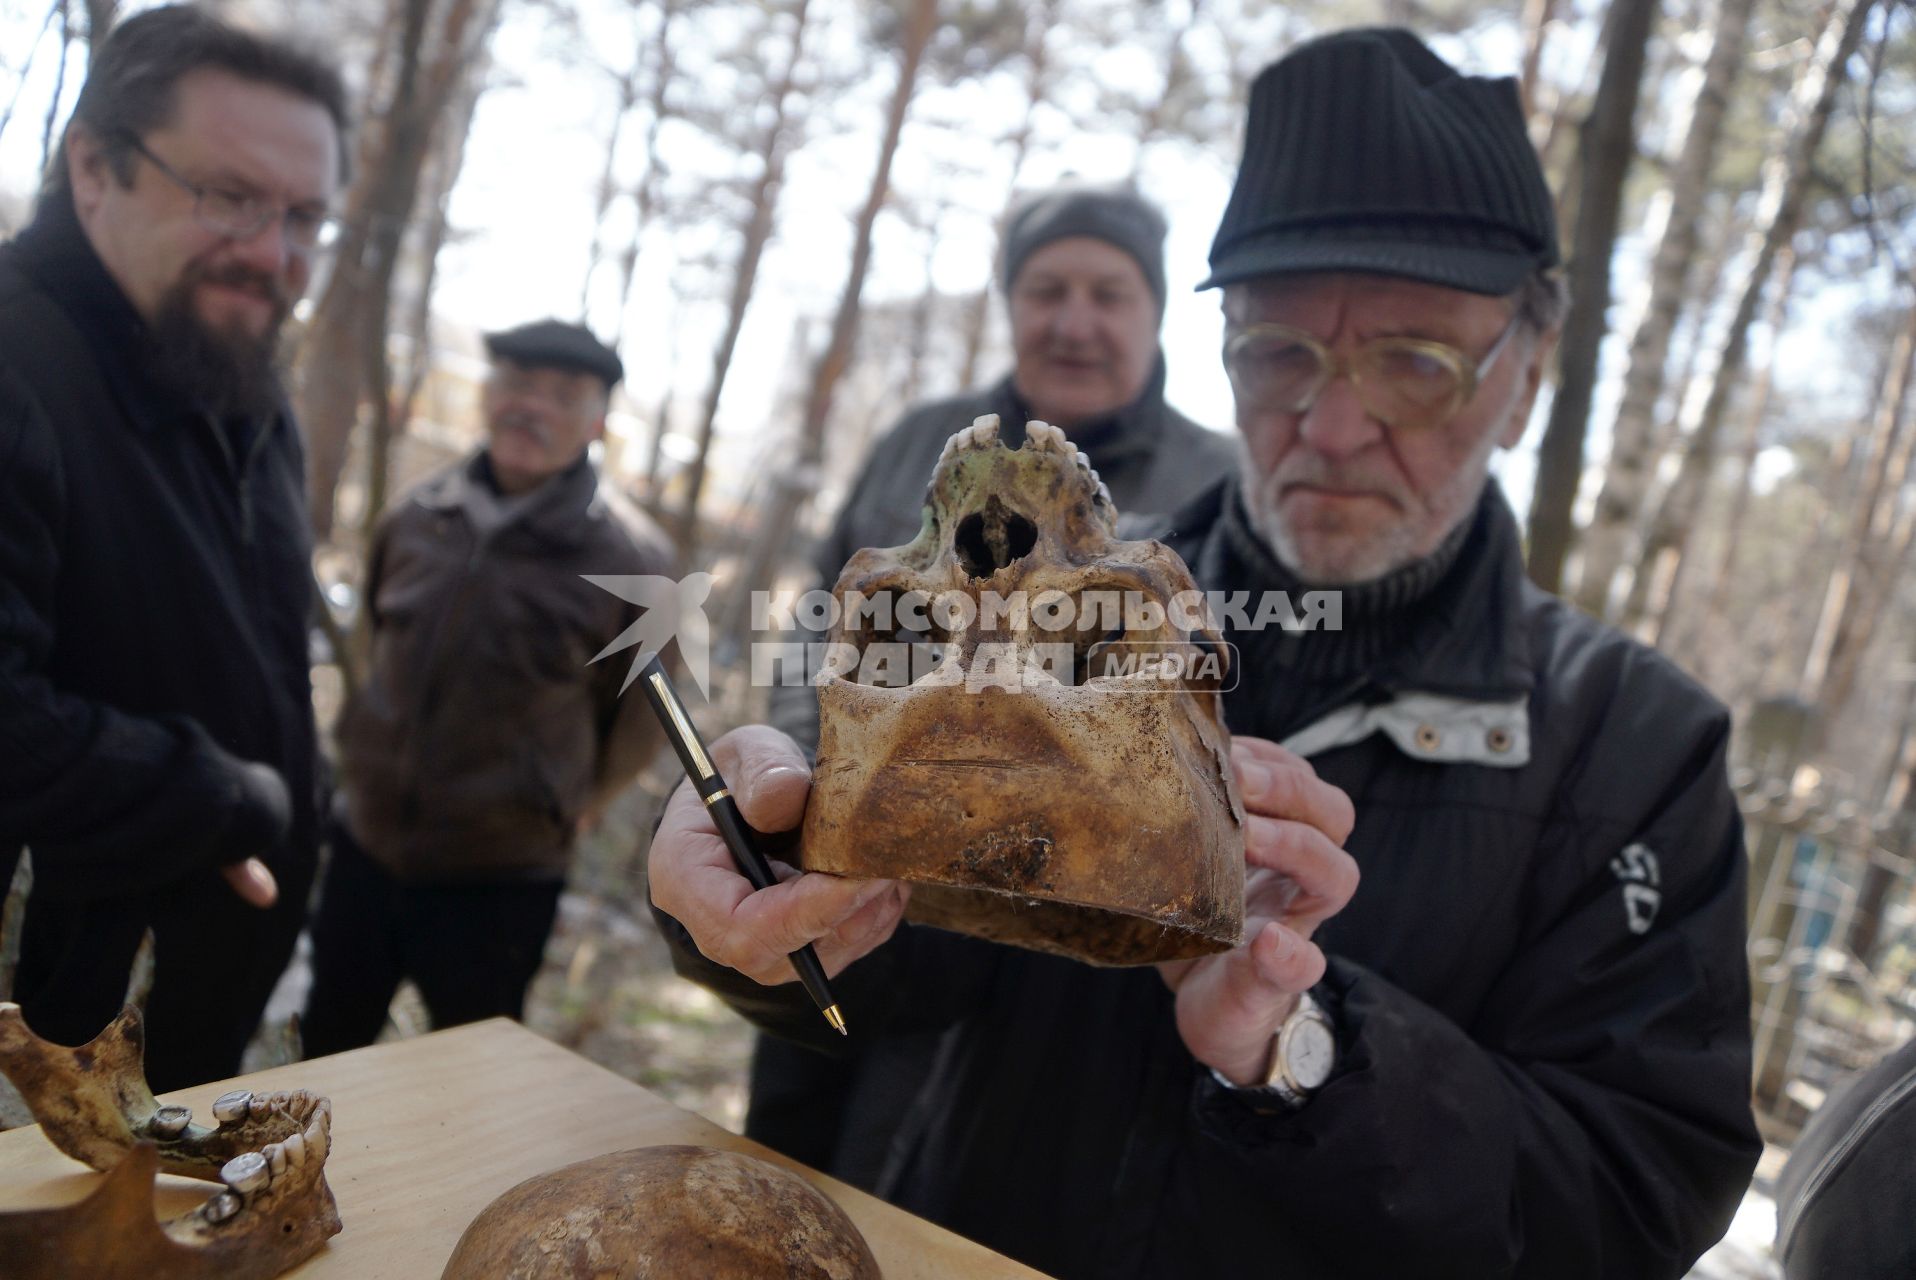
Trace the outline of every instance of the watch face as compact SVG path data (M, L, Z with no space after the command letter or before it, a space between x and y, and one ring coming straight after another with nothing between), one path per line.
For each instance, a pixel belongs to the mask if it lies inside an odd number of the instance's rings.
M1289 1074L1299 1087L1310 1091L1320 1087L1330 1076L1335 1061L1335 1041L1330 1029L1314 1018L1296 1024L1286 1049L1285 1060Z

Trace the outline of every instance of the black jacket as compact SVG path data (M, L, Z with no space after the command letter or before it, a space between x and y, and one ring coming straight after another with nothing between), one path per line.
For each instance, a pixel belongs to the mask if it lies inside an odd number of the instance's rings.
M1840 1088L1810 1117L1776 1183L1778 1222L1774 1253L1789 1280L1906 1280L1916 1272L1916 1143L1916 1041L1910 1041Z
M911 925L833 983L855 1032L880 1058L896 1032L944 1027L930 1064L902 1055L898 1069L918 1072L915 1107L890 1133L864 1133L841 1154L890 1199L1055 1275L1093 1277L1675 1277L1726 1228L1760 1151L1747 1099L1750 1068L1741 823L1724 775L1725 710L1659 655L1593 622L1524 580L1514 518L1491 489L1450 568L1346 701L1304 724L1283 658L1246 635L1244 685L1226 698L1232 729L1309 746L1320 774L1352 795L1358 820L1348 846L1364 871L1357 897L1317 935L1332 961L1319 995L1336 1016L1340 1056L1333 1078L1297 1113L1265 1116L1193 1061L1174 1030L1171 994L1154 970L1103 970ZM759 1025L831 1053L835 1039L795 987L765 989L702 959L667 917L680 971L712 986ZM1207 589L1264 587L1228 542L1222 490L1185 510L1171 539Z
M34 851L36 896L82 898L142 892L253 854L310 861L314 842L316 753L307 654L311 582L301 446L288 412L268 422L221 424L167 393L143 366L147 330L84 238L69 201L55 197L26 232L0 249L0 862L9 868L24 844ZM285 790L240 767L249 760L271 766Z

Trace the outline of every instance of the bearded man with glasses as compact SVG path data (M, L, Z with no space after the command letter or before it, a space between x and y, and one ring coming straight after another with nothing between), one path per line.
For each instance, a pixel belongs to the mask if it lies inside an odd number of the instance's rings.
M142 936L153 934L154 978L147 1004L146 1075L161 1091L233 1074L300 929L316 857L319 777L307 655L311 584L301 445L274 364L280 329L308 283L345 170L345 93L335 68L297 48L232 28L187 5L131 16L99 48L29 227L0 250L0 882L9 881L24 846L32 869L14 993L38 1033L69 1044L92 1038L118 1010Z
M773 956L813 943L865 1055L898 1077L850 1100L830 1170L1057 1277L1678 1277L1726 1229L1761 1151L1748 1100L1750 1061L1741 826L1724 768L1728 714L1667 661L1528 584L1516 522L1487 467L1523 434L1563 312L1553 207L1512 80L1463 76L1403 29L1360 29L1304 44L1255 80L1241 172L1211 252L1209 285L1222 287L1241 471L1174 515L1162 534L1221 602L1241 681L1223 700L1246 818L1246 934L1233 951L1151 969L1098 969L903 922L904 893L809 873L754 893L723 870L724 849L694 794L674 796L649 853L650 889L682 972L708 984L767 1031L830 1053L836 1039ZM790 741L751 725L714 748L746 819L762 832L792 829L806 807L806 759ZM1265 625L1264 597L1315 589L1341 592L1341 626L1304 631ZM885 1052L927 1026L940 1035L929 1058ZM912 1098L901 1120L880 1124L893 1090Z

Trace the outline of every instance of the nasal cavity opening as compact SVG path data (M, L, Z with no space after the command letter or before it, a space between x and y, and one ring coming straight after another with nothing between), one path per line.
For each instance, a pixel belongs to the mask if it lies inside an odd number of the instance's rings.
M954 533L954 550L968 577L983 579L1030 553L1037 542L1037 529L1031 521L1003 504L996 495L992 495L983 510L970 514L961 520Z

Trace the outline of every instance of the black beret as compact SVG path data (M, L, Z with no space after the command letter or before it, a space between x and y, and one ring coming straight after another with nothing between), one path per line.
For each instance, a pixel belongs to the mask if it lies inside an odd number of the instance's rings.
M1210 253L1211 274L1200 289L1287 272L1350 271L1398 276L1482 294L1510 294L1532 273L1560 263L1554 203L1527 128L1514 79L1464 76L1401 27L1343 30L1304 44L1263 71L1252 85L1241 169Z
M623 378L623 365L618 355L582 326L548 319L483 336L491 357L508 359L522 366L555 368L590 373L600 378L609 390Z

